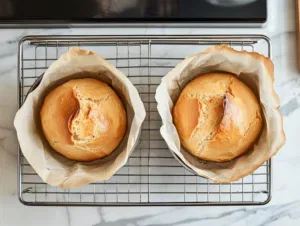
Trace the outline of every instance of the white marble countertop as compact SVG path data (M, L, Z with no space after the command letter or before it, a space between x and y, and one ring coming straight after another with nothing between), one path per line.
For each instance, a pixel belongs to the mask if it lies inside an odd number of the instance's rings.
M300 131L300 73L297 69L296 56L296 44L294 16L294 0L269 0L269 18L266 27L262 28L236 29L172 28L142 28L120 29L97 28L87 29L0 29L0 166L0 225L10 226L15 225L32 226L39 225L60 226L65 225L76 226L109 225L114 226L153 225L176 225L181 226L202 225L234 225L238 226L249 225L253 226L266 225L300 225L300 195L299 191L300 183L300 153L297 148L300 143L298 136L298 127ZM273 159L273 170L272 199L270 203L264 206L222 207L137 207L99 208L91 207L87 208L79 207L28 207L21 204L17 196L17 142L13 125L14 116L17 109L17 42L23 35L44 34L105 34L109 35L116 34L217 34L267 34L271 39L273 49L272 56L275 66L275 86L281 101L281 111L284 117L284 126L287 138L286 144Z

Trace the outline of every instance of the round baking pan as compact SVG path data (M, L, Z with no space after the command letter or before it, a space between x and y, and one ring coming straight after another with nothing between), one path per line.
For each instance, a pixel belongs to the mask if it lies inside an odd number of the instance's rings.
M28 94L35 90L37 88L41 81L43 77L44 73L40 75L34 82L28 91L26 95L26 97L24 101L25 103L27 96L28 98ZM103 158L95 160L93 161L105 160L103 159L107 160L109 158L113 158L118 152L117 153L115 149L111 154L108 155L103 157ZM133 147L133 148L131 153L129 153L129 158L128 158L129 160L130 156L133 152L137 146L140 143L141 129L140 132L138 136L138 137L137 141L138 140ZM79 160L78 162L80 162ZM93 162L92 160L91 162Z

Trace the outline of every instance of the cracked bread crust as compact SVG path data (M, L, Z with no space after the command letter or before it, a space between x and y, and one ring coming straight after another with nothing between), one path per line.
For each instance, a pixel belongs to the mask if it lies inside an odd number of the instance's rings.
M40 113L43 131L52 148L69 159L80 161L90 161L105 157L115 150L125 135L127 119L125 110L119 97L111 87L104 83L98 80L89 78L83 79L76 79L68 81L50 92L45 99L42 107Z
M183 146L189 152L201 159L209 161L220 162L227 162L243 154L249 150L261 132L263 124L260 105L256 97L248 86L229 73L209 73L198 77L188 83L181 93L173 109L173 120Z

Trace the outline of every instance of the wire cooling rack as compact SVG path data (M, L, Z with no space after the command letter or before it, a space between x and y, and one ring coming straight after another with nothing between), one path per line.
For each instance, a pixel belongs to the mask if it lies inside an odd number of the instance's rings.
M142 128L139 144L131 156L127 164L122 168L108 181L93 183L82 188L70 189L62 189L45 184L35 172L20 151L18 169L19 174L18 181L20 201L27 205L48 205L59 206L63 205L96 206L145 205L254 205L265 204L271 199L271 161L267 162L250 175L236 182L229 184L218 184L201 177L196 176L184 167L172 156L159 132L161 124L160 117L156 109L156 103L154 97L156 88L160 82L161 78L179 62L189 55L195 54L212 45L225 44L239 50L256 51L270 57L271 46L267 37L258 35L242 36L206 35L202 36L26 36L19 42L19 105L21 106L31 86L59 56L67 51L70 46L77 46L91 50L101 55L111 62L127 76L137 88L144 103L147 112L147 116Z

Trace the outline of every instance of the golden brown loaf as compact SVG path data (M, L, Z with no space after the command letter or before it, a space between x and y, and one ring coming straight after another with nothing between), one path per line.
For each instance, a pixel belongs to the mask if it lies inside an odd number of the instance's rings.
M259 135L262 128L262 119L260 106L256 97L250 89L242 82L232 75L227 73L209 73L211 74L202 75L189 82L182 91L173 110L173 120L183 146L189 152L201 159L210 161L221 162L229 161L245 153L253 144Z
M108 155L116 149L125 134L127 121L126 117L126 113L122 103L119 97L111 87L104 83L95 79L86 78L84 79L75 79L67 82L56 88L48 94L44 101L43 105L40 112L42 128L47 139L52 147L61 154L70 159L80 161L90 161L98 159Z

